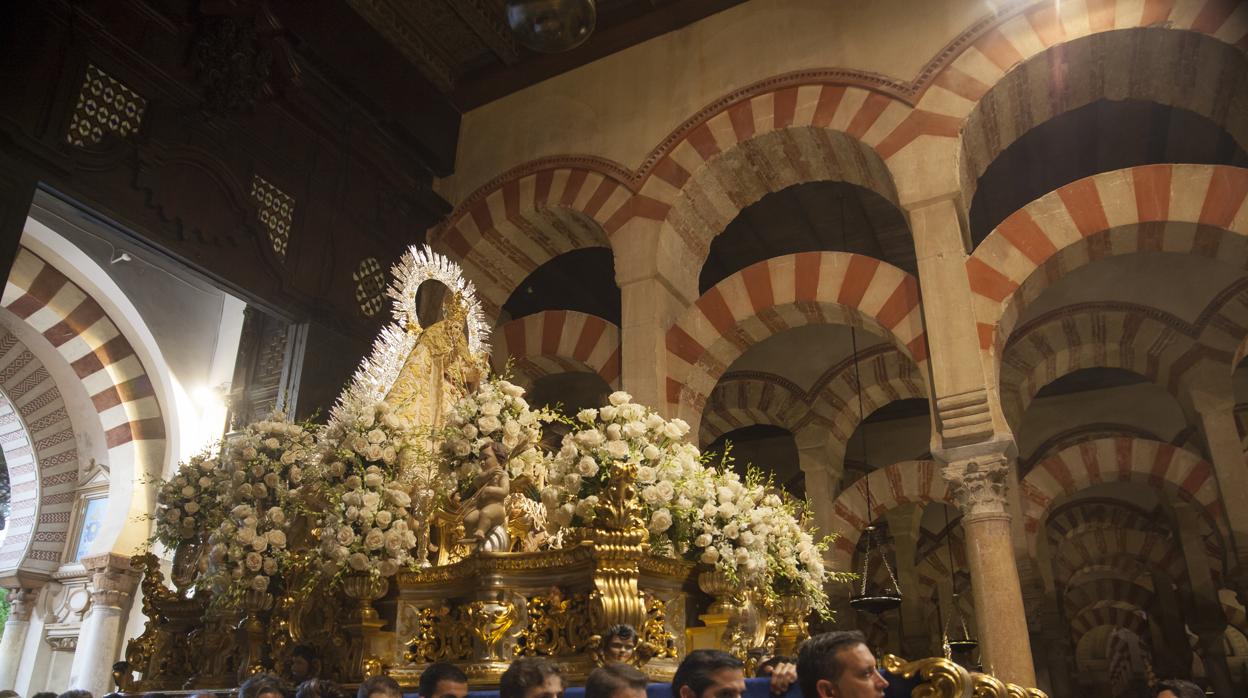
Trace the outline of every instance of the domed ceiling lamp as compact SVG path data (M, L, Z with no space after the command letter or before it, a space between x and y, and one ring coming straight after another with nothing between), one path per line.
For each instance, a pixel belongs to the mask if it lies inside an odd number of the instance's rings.
M858 610L877 615L898 608L902 602L901 592L895 575L888 561L887 556L876 540L877 529L873 524L873 506L869 475L864 473L868 524L864 531L867 538L863 557L862 580L859 590L849 601L850 606ZM851 320L851 347L855 379L856 394L860 416L862 462L865 468L868 460L866 417L857 348L856 329ZM879 557L879 566L886 571L889 583L877 586L871 583L872 559L875 555ZM843 192L839 198L842 247L847 251L845 219L845 197Z
M539 53L557 53L573 49L586 41L595 28L596 20L596 9L595 0L507 0L505 8L507 22L515 38L526 47Z
M944 509L946 545L949 571L953 587L951 612L942 629L943 642L946 658L950 658L953 652L963 653L972 651L978 647L978 641L970 634L965 615L961 612L956 589L956 578L952 548L951 532L948 508ZM949 638L949 626L951 622L955 622L955 615L956 619L955 631L960 625L961 637L955 638Z

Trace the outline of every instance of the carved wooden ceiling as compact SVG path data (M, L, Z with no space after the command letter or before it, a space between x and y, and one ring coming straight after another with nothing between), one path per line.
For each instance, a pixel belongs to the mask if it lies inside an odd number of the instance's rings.
M463 112L535 83L685 25L739 3L744 0L597 0L597 28L585 44L565 53L550 55L535 53L516 43L505 21L504 0L337 0L350 6Z

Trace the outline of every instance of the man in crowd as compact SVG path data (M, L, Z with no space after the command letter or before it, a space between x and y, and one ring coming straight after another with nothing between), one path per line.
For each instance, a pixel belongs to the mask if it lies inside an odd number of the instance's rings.
M464 672L454 665L446 662L438 662L429 665L422 673L419 680L419 692L420 698L466 698L469 689L467 677Z
M1155 698L1203 698L1206 694L1200 687L1193 683L1188 681L1175 679L1160 681L1156 687Z
M402 692L398 683L391 677L382 675L369 678L361 684L357 691L357 698L402 698Z
M618 662L612 662L596 669L588 675L585 687L585 698L646 698L647 677L637 669L629 665Z
M241 684L238 690L238 698L286 698L282 680L276 675L269 673L259 673L248 678Z
M795 659L787 656L774 656L756 666L755 678L771 678L771 693L779 695L786 693L797 678Z
M671 689L673 698L741 698L746 691L743 662L727 653L719 650L701 649L689 653L678 667L673 677Z
M294 698L346 698L346 694L338 684L327 679L311 678L298 685Z
M499 691L500 698L561 698L565 687L565 682L558 668L546 659L538 657L526 657L515 660L501 676Z
M876 661L866 644L864 635L857 631L835 631L812 637L801 646L796 667L803 698L883 698L888 683L880 674L876 667Z

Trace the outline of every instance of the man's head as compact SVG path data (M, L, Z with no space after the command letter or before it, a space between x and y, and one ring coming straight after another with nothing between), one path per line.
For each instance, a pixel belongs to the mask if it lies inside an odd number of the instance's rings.
M31 698L57 698L57 694L53 692L47 691L41 691L43 692L38 692L32 695Z
M59 694L58 698L93 698L92 694L88 691L79 689L72 689Z
M289 675L293 683L298 686L305 681L316 677L319 673L319 658L315 649L307 644L299 644L292 647L289 663Z
M315 678L311 678L299 684L296 691L295 698L346 698L345 693L339 685L331 680Z
M421 698L465 698L468 692L468 679L464 672L454 665L446 662L438 662L429 665L422 673L419 680L419 693Z
M743 663L728 653L718 650L701 649L690 652L678 667L672 681L672 698L741 698L745 691Z
M357 698L402 698L402 692L398 683L392 678L383 675L369 678L361 684L357 691Z
M646 698L647 676L632 666L618 662L613 662L598 668L589 674L585 687L585 698Z
M631 660L632 656L635 651L638 637L636 632L632 626L625 624L618 624L609 628L602 638L603 655L607 662L625 662Z
M260 673L252 676L244 681L240 686L238 692L239 698L285 698L285 693L281 679L276 675L269 673Z
M1204 698L1205 693L1200 687L1193 683L1185 680L1172 679L1162 681L1157 684L1155 694L1156 698Z
M528 657L515 660L500 678L499 698L560 698L565 687L563 678L557 667L546 659L538 657Z
M882 698L888 685L876 668L875 659L866 644L864 636L859 631L836 631L812 637L800 647L797 664L798 681L804 698Z
M755 678L761 678L770 677L773 673L776 667L781 664L795 664L796 661L794 657L777 655L770 658L758 664L755 670Z

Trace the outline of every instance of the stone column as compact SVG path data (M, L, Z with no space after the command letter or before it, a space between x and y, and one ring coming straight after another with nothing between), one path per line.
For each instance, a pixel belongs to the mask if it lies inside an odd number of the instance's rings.
M966 552L971 579L982 661L985 671L1003 680L1025 686L1035 686L1035 676L1028 627L1011 535L1011 524L1005 489L1010 461L1006 454L1006 445L995 443L972 448L957 449L960 458L940 458L945 462L944 477L950 482L963 517L962 524L966 539ZM949 451L944 451L937 457L955 455Z
M70 687L91 691L93 695L99 696L112 691L111 667L120 654L120 644L125 622L138 582L138 574L130 569L128 558L107 554L83 560L83 564L93 574L91 584L91 606L82 624L77 649L70 672Z
M1229 698L1235 694L1223 642L1227 621L1213 580L1201 531L1200 515L1191 503L1179 501L1173 504L1179 535L1180 548L1187 566L1189 587L1195 618L1189 619L1188 626L1197 634L1200 641L1201 656L1208 680L1217 698Z
M1160 676L1170 676L1187 679L1191 678L1192 654L1183 615L1183 608L1175 588L1173 580L1159 570L1154 570L1151 574L1154 592L1153 609L1149 609L1152 616L1159 625L1160 636L1165 644L1161 647L1154 643L1154 670Z
M1065 620L1055 594L1045 594L1044 606L1039 615L1039 619L1044 646L1042 657L1047 666L1049 682L1048 693L1052 696L1063 696L1076 695L1072 692L1071 677L1074 672L1074 649L1072 644L1069 624Z
M833 504L837 495L836 488L840 480L840 473L833 470L831 451L826 440L811 444L804 443L805 437L801 435L795 435L797 441L799 466L803 473L807 498L811 502L813 515L822 533L829 534L834 532L831 525Z
M683 243L659 235L659 222L634 218L614 235L613 249L617 282L621 290L621 382L623 389L632 394L634 401L650 406L669 417L667 403L666 333L678 316L696 297L697 271L672 269L673 260L686 257L686 253L666 248ZM698 425L691 424L695 440Z
M1233 547L1227 584L1238 594L1241 604L1248 604L1248 468L1242 447L1234 414L1234 398L1229 389L1229 378L1215 384L1210 378L1205 384L1214 383L1213 389L1193 388L1190 392L1192 403L1199 415L1201 428L1214 469L1223 505L1230 527Z
M902 598L900 648L907 659L938 655L939 651L934 652L928 630L923 618L923 606L930 601L920 598L916 560L920 521L923 510L921 506L912 506L893 510L886 514L894 544L897 566L897 576Z
M24 645L32 614L39 592L39 588L10 588L7 597L10 604L10 614L4 627L4 632L0 640L0 690L6 689L10 690L14 689Z

